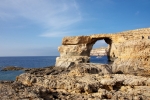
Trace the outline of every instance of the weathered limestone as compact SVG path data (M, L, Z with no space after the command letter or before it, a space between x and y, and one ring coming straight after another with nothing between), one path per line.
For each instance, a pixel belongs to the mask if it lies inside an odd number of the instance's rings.
M105 99L118 100L126 100L124 99L131 100L149 100L150 98L150 78L148 77L131 75L127 74L111 74L111 68L107 65L96 64L88 63L81 63L79 64L68 68L54 67L50 69L49 70L49 74L43 73L45 72L41 71L38 68L36 72L34 69L35 73L26 73L21 75L17 77L16 83L20 83L26 86L26 88L23 86L13 87L14 90L10 89L9 92L14 91L17 89L15 88L21 87L20 90L22 90L22 91L15 92L16 94L17 96L21 94L25 99L27 95L29 96L27 97L38 98L43 98L45 100L54 100L60 98L58 99L73 100L83 100L81 99L88 100L90 99L95 100L101 100ZM23 89L27 89L23 96L22 95ZM35 92L29 92L27 91L31 91L32 88ZM2 88L7 88L6 86ZM32 95L28 95L29 93ZM1 92L0 95L2 94Z
M104 39L105 37L105 40L108 44L111 43L111 40L104 35L101 35L103 36L97 39L96 37L89 36L67 37L64 38L62 43L63 45L59 47L58 48L58 49L60 53L60 58L59 56L56 60L56 65L54 66L59 67L68 67L72 65L72 64L85 63L90 62L90 58L89 60L90 55L90 51L91 51L93 46L96 41L100 39ZM107 37L109 36L106 33Z
M68 67L75 64L82 63L86 63L90 62L90 51L92 50L92 46L94 45L97 40L102 40L103 38L108 45L109 45L108 50L108 58L110 61L114 61L112 69L113 72L115 73L119 71L123 72L124 73L131 73L143 75L150 75L150 57L149 53L150 49L150 28L142 28L144 29L140 29L122 32L114 34L96 34L88 36L81 36L69 37L65 37L62 42L62 47L61 45L58 49L60 53L60 58L59 56L56 60L56 65L54 66L61 67Z
M127 74L110 74L112 73L108 65L95 64L89 63L81 63L77 65L67 68L55 67L37 68L31 69L25 73L18 76L17 75L16 81L9 81L11 82L5 81L0 81L0 100L102 100L106 99L113 100L150 100L150 78L148 77L131 75Z

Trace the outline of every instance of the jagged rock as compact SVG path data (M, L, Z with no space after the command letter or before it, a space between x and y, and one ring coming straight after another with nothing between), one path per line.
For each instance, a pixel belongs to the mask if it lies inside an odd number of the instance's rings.
M78 94L83 94L84 96L89 98L88 95L91 94L95 97L92 98L99 98L111 99L116 98L120 99L122 98L126 99L125 98L131 99L129 98L144 98L148 99L149 98L148 94L150 93L150 78L148 77L139 76L120 74L113 74L105 69L106 65L96 66L95 66L91 64L81 64L74 66L62 71L64 73L59 73L54 75L50 74L51 75L37 76L29 73L23 74L17 77L17 82L23 83L24 84L28 86L32 86L36 85L48 88L51 90L62 91L66 93L70 93L75 95ZM105 70L107 72L102 74L102 71L100 70ZM139 86L140 89L138 89Z
M43 100L53 100L60 99L71 100L86 99L84 100L110 99L114 100L121 99L141 99L146 100L150 99L150 78L148 77L131 75L127 74L113 74L107 69L111 69L112 68L108 65L101 64L92 64L86 63L88 64L79 64L68 68L54 67L41 68L31 69L25 73L18 76L14 82L0 82L0 99L3 100L8 100L13 99L18 100L22 99ZM49 74L45 74L48 70Z

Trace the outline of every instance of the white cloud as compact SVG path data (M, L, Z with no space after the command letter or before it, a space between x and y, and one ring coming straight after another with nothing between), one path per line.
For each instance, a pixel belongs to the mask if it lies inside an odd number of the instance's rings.
M0 3L0 20L11 20L19 18L25 18L30 20L34 22L35 23L39 24L45 28L46 29L48 29L45 31L51 30L49 33L45 32L39 36L44 36L48 37L53 36L55 32L55 36L62 34L69 33L66 31L67 29L68 31L70 26L80 21L81 21L81 16L78 5L77 4L74 0L14 0L1 0ZM66 29L65 31L64 28Z
M47 32L43 34L42 34L38 36L47 37L63 37L70 34L69 33L67 30L66 32L64 31L58 32L60 31L52 32L54 31L50 32Z

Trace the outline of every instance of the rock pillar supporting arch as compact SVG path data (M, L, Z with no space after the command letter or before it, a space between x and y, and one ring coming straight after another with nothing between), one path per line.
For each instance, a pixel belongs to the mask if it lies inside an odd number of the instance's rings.
M108 48L107 55L109 61L114 61L114 57L110 56L111 54L112 42L112 40L108 38L104 38L105 42L108 44Z

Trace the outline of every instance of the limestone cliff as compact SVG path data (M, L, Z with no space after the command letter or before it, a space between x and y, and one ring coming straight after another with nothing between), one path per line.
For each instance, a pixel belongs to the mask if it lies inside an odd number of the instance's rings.
M60 53L60 58L59 56L56 60L56 66L59 67L68 67L75 64L82 63L86 63L90 62L90 53L94 44L96 43L96 41L104 39L107 44L109 45L108 50L108 59L111 61L113 61L112 70L114 73L120 71L124 73L130 73L146 75L150 75L150 58L149 54L150 48L150 28L142 28L144 29L139 29L128 31L110 34L96 34L88 36L83 36L65 37L63 38L62 45L58 49Z

